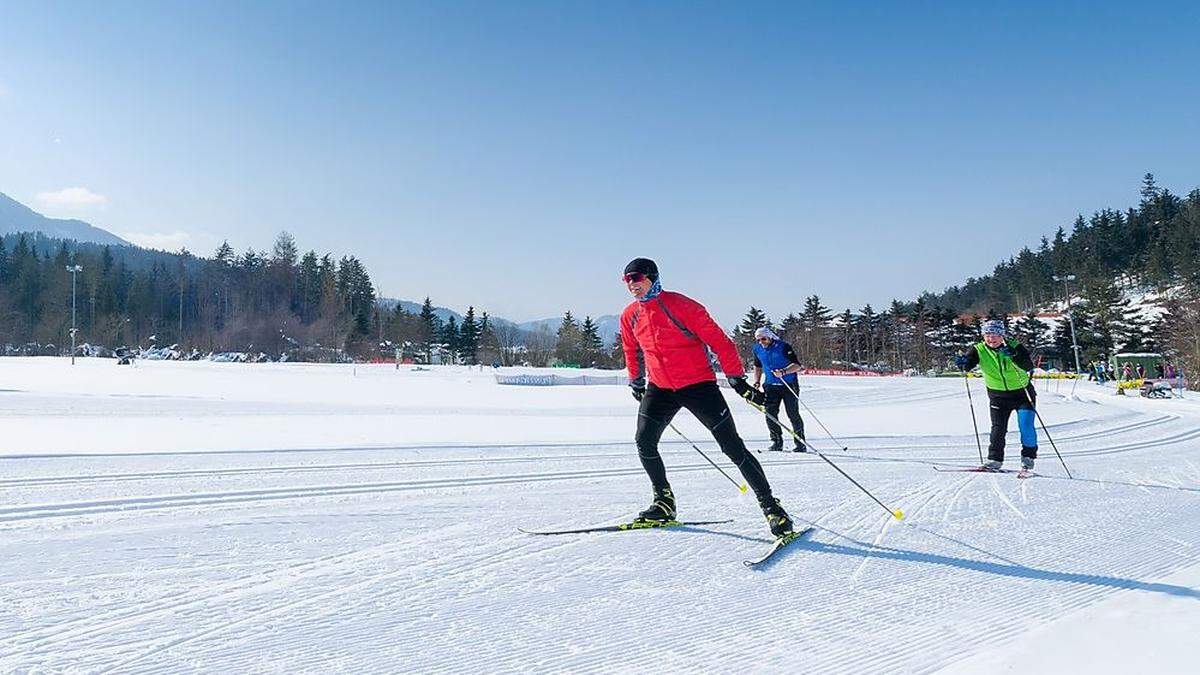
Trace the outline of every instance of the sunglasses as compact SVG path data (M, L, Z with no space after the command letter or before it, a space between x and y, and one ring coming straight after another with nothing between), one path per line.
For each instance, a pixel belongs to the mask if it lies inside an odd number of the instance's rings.
M622 280L626 283L639 283L648 278L645 274L637 272L633 272L622 275Z

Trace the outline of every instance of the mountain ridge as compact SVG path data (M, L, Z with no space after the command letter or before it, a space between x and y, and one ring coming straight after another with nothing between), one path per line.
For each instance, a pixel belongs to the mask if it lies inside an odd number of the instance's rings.
M108 231L81 220L51 218L35 211L31 208L0 191L0 235L12 233L29 232L40 232L49 237L107 245L135 246L134 244Z

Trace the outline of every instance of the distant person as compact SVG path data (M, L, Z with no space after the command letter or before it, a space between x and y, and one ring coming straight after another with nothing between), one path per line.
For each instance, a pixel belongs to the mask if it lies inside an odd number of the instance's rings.
M1088 374L1087 381L1097 381L1097 365L1095 361L1091 361L1088 366Z
M1146 371L1143 363L1138 363L1136 366L1135 371L1138 379L1145 379Z
M1121 379L1124 381L1128 381L1132 379L1133 375L1133 371L1131 366L1129 362L1125 362L1123 366L1122 371Z
M1161 361L1157 361L1154 366L1157 379L1164 379L1165 375L1164 363Z
M1034 366L1028 350L1016 340L1007 338L1004 323L993 319L983 325L983 341L975 344L974 348L956 358L955 364L966 373L978 365L983 373L990 405L991 429L987 460L981 468L997 472L1002 468L1008 423L1012 413L1016 410L1022 446L1021 459L1022 470L1029 471L1033 469L1038 449L1034 406L1037 398L1030 374Z
M779 537L793 531L793 522L775 497L759 462L747 449L738 432L726 401L719 388L705 347L714 351L731 387L739 395L761 405L764 395L749 386L735 345L701 304L683 294L662 290L658 268L652 260L637 257L626 266L622 279L635 300L623 310L620 320L620 335L634 398L640 402L636 436L639 458L653 485L653 503L637 517L643 521L666 522L676 520L676 504L658 448L659 439L679 409L687 408L712 434L723 452L737 467L754 492L773 535Z
M798 398L798 373L802 368L791 345L784 341L768 327L760 327L755 332L755 343L753 348L755 357L754 378L753 387L758 388L762 382L765 370L765 382L763 389L765 394L766 422L771 440L769 451L783 451L782 429L778 421L779 408L782 401L792 427L797 436L794 447L794 452L807 452L804 440L804 423L799 413Z

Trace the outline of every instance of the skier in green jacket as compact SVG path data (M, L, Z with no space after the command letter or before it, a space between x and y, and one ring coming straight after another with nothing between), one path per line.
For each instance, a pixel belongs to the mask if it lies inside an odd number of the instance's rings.
M1035 368L1028 350L1016 340L1007 337L1005 325L999 320L990 320L983 325L983 341L975 344L969 351L956 357L955 364L966 373L978 365L983 373L990 404L991 429L987 460L981 468L997 472L1002 467L1008 424L1012 412L1016 411L1022 447L1021 462L1023 471L1032 471L1037 454L1038 446L1035 418L1036 391L1032 385L1030 372Z

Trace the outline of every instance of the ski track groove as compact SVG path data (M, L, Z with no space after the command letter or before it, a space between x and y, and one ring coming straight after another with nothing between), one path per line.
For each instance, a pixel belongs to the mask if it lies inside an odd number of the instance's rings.
M840 664L806 663L806 670L825 672L892 672L896 670L915 672L934 672L951 661L948 657L922 663L920 656L928 653L929 645L940 644L939 635L944 632L945 626L915 627L905 624L905 640L900 645L890 644L895 649L889 654L842 652L834 645L829 648L830 653L842 657ZM1081 583L1070 583L1060 592L1059 603L1054 609L1039 609L1033 614L1038 623L1046 623L1065 613L1072 612L1111 596L1112 592L1124 592ZM982 640L977 639L970 644L959 644L949 648L951 652L942 656L964 655L980 649L982 645L1000 645L1026 630L1029 626L1018 623L995 625L984 617L982 623L989 626ZM987 613L1000 620L1007 612L1006 608L1025 606L1019 601L1024 590L1018 588L1007 590L994 600L995 611ZM1127 576L1161 576L1164 572L1160 556L1153 556L1144 563L1122 571ZM916 576L916 582L927 585L936 584L938 580L908 573L902 573L890 580L889 585L906 587L908 577ZM822 624L827 631L842 628L843 622ZM853 620L844 621L847 628L852 629ZM926 565L912 565L920 569Z
M922 486L921 493L928 492L928 496L917 506L903 509L906 520L916 520L926 507L944 495L949 488L939 488L936 480L931 480ZM884 537L893 524L894 518L890 516L885 516L879 531L871 544L871 548L878 548L882 542ZM851 581L856 585L871 559L867 557L863 561L851 576ZM906 505L918 495L914 495L904 499Z
M292 488L277 488L258 490L137 497L115 500L34 505L0 508L0 523L44 518L207 505L271 500L337 496L413 490L461 488L512 483L529 483L555 480L618 477L641 474L641 467L625 468L469 477L461 479L432 479L421 481L366 483ZM1099 451L1068 453L1068 457L1130 451L1173 444L1200 437L1200 427L1179 434L1138 444L1112 446L1103 453ZM706 464L697 463L670 467L672 471L697 471L711 468ZM902 459L869 458L873 461L906 461Z
M451 568L451 572L424 576L414 575L410 568L381 574L354 584L278 606L269 608L244 617L183 636L101 671L106 672L124 668L158 654L208 637L222 631L286 611L309 605L346 590L367 588L406 574L421 579L417 583L381 593L373 593L368 599L373 603L400 593L411 594L437 587L455 584L461 577L468 577L497 566L530 556L546 554L560 548L579 543L581 539L569 537L560 540L532 540L528 543L518 544L476 560L461 561L457 559L439 560L440 565ZM325 618L344 609L332 604L316 608L316 612L303 618L305 624L319 623ZM478 658L472 653L462 667L465 671L478 664ZM405 604L411 613L415 613L411 608L419 603L408 597ZM421 638L417 637L412 647L414 651L419 650ZM508 540L523 539L524 535L512 535ZM510 555L519 552L528 551L520 555ZM147 672L156 672L152 666Z
M250 592L262 586L275 584L280 580L291 581L321 574L349 563L368 561L402 545L394 541L320 558L294 565L254 574L223 583L215 594L205 589L192 590L179 596L167 597L148 605L90 615L71 622L61 623L6 638L1 644L30 647L46 647L131 623L136 623L162 614L202 605L222 597Z
M995 494L1001 501L1005 505L1024 520L1026 517L1024 513L1018 509L1009 497L1005 495L999 484L999 476L991 474L989 484Z
M360 568L367 562L384 559L394 551L409 544L389 542L296 566L313 568L301 574L292 573L291 569L256 575L251 579L240 579L224 586L217 592L174 603L162 603L148 611L136 611L115 621L102 619L87 626L77 627L74 631L56 632L63 624L47 629L56 631L52 638L31 644L23 643L19 646L43 648L98 635L171 615L190 608L207 609L218 603L234 603L266 593L304 578L336 573L352 566ZM405 575L420 577L421 571L410 566L368 578L353 584L262 609L238 619L169 640L137 656L107 667L99 672L106 672L127 667L159 652L168 650L251 620L310 603L350 589L362 588ZM539 554L564 546L570 542L534 541L512 545L506 540L506 548L484 555L476 560L453 561L468 568L480 569L479 563L486 563L484 567L509 561L518 556L510 555L532 548L531 554ZM409 590L431 583L440 583L454 575L433 575L428 583L408 587ZM420 567L444 565L447 561L432 559L421 562Z
M466 488L497 485L526 484L551 481L623 477L644 474L641 467L622 468L458 478L444 478L399 482L351 483L351 484L184 494L131 497L115 500L106 500L28 505L0 508L0 523L72 516L168 509L184 507L266 502L271 500L328 497L410 491ZM671 471L685 473L712 469L707 463L671 466Z
M191 477L220 477L246 475L305 473L359 469L368 470L450 467L454 466L556 461L575 461L581 459L628 459L630 452L605 453L436 459L381 462L339 463L250 467L226 469L196 469L176 471L91 474L0 479L0 487L19 487L75 484L80 483L172 479ZM1180 415L1164 414L1152 418L1059 438L1064 443L1093 438L1109 438L1118 433L1129 433L1180 419ZM628 445L627 440L583 445L577 443L481 446L477 444L435 446L415 446L421 450L475 450L484 451L525 447L563 449ZM877 445L862 446L866 450L913 450L958 448L961 443ZM397 447L329 449L330 453L340 450L371 451L405 451L411 448ZM282 449L269 451L281 453L319 452L319 449ZM111 455L80 455L71 457L82 459L104 459ZM689 454L687 450L663 451L663 455ZM680 444L684 442L663 439L662 444ZM127 459L142 455L115 455ZM703 445L714 445L706 440Z
M345 552L341 554L322 557L290 567L273 569L269 572L248 575L225 584L215 593L204 590L189 591L180 596L164 598L159 602L128 609L86 616L81 619L17 635L7 639L2 644L27 647L44 647L59 644L117 627L152 619L157 616L208 603L217 598L240 595L245 592L251 592L261 586L275 585L279 579L293 581L319 574L361 557L372 551L398 547L397 542L370 546L366 549ZM50 633L39 638L31 637L31 633Z
M962 495L979 476L978 474L971 474L966 478L954 493L946 505L941 522L949 522L951 513L957 504Z
M707 664L715 672L744 672L746 662L729 662L721 647L737 639L744 653L759 653L765 658L751 669L788 670L803 664L803 670L837 673L898 672L930 673L985 647L1009 643L1031 628L1129 590L1071 579L1043 579L1034 574L1017 583L980 585L988 600L974 619L989 628L970 640L942 641L947 626L937 621L913 622L895 606L881 606L879 615L821 609L835 607L847 589L838 583L815 584L805 589L805 606L827 612L812 619L822 634L841 637L803 646L804 661L779 646L774 632L744 630L763 617L796 611L795 599L785 592L766 595L765 605L724 605L689 622L689 632L706 637L679 652L664 644L646 650L647 636L630 632L618 638L530 656L510 651L463 649L450 634L405 635L397 647L413 655L423 671L476 670L482 661L495 671L564 670L584 672L661 669L662 664ZM604 539L581 537L520 542L517 534L491 542L500 548L477 558L468 554L423 561L421 569L387 569L362 580L313 593L240 614L218 614L205 626L192 626L186 634L150 636L136 641L138 653L118 655L99 672L157 672L211 661L164 662L181 647L190 646L189 656L219 658L217 669L232 671L262 669L267 664L252 653L206 653L213 637L233 628L251 627L284 614L298 626L323 626L327 617L344 609L338 602L324 602L341 594L360 609L386 598L409 594L400 607L400 618L445 601L444 588L472 580L485 581L494 574L502 584L497 592L536 589L539 583L570 578L570 566L538 567L538 579L522 579L505 568L521 571L520 561L590 542L602 550ZM1004 492L998 475L987 476L994 510L985 516L999 527L1015 527L1009 509L1024 521L1037 520L1047 529L1037 541L1014 539L1004 553L1038 570L1073 572L1086 567L1081 561L1099 562L1088 574L1152 580L1199 559L1192 542L1200 535L1200 524L1194 518L1168 535L1154 535L1153 545L1116 559L1102 555L1112 549L1112 535L1131 523L1145 538L1163 520L1182 517L1158 505L1141 520L1129 507L1145 501L1142 494L1163 495L1148 489L1112 492L1110 509L1116 516L1092 528L1048 516L1069 490L1085 490L1107 495L1115 485L1098 479L1075 486L1049 482L1029 496L1028 480L1016 483L1024 504L1041 512L1024 515ZM385 559L396 542L389 542L233 580L230 584L249 583L246 590L224 588L209 597L191 598L189 608L235 605L249 595L265 595L281 584ZM924 560L865 556L852 577L856 586L870 561L888 568L889 575L867 575L862 592L878 593L882 584L899 593L920 597L924 589L936 589L946 580L942 565ZM906 523L919 527L928 511L938 511L944 523L965 494L975 499L986 494L974 473L961 482L933 478L898 497L883 501L906 506ZM863 495L840 501L810 522L834 521L851 509L858 514L847 523L832 522L818 530L852 541L856 547L883 554L898 550L881 545L893 518L887 517L870 545L834 530L871 535L878 525L879 507ZM793 563L767 572L762 583L800 579L819 559L840 569L854 560L820 550L821 541L792 552ZM42 648L80 637L103 637L103 633L154 619L133 615L111 624L62 624L38 629L44 634L72 625L76 631L37 645ZM668 570L688 565L690 551L655 537L662 544L641 549L650 564L665 564ZM1200 438L1200 429L1139 444L1116 445L1065 456L1097 456L1164 446ZM607 478L642 473L640 467L596 476L592 470L526 475L530 482ZM914 544L906 528L896 528L891 546L932 554L938 546ZM1028 585L1054 584L1053 603L1029 603L1025 591ZM903 625L903 639L891 640L882 652L867 631L894 631ZM577 599L555 596L539 610L569 612ZM287 646L292 654L303 647L307 632L296 629L285 643L268 643L273 647ZM953 572L955 584L987 578L988 571ZM382 593L365 593L380 584L407 578L420 580L408 585L398 584ZM789 479L814 464L786 461ZM259 499L243 494L251 504L293 497L271 492ZM370 670L373 663L350 656L350 670ZM711 469L706 463L689 468L672 465L671 472ZM892 474L874 481L883 486L901 483ZM158 606L155 615L168 615L184 607ZM246 581L277 573L279 577L256 584ZM340 490L389 484L359 484L332 488ZM449 487L519 484L482 482ZM428 574L423 570L445 566L449 572ZM376 623L385 607L365 616ZM904 459L874 458L870 461L904 463ZM308 569L296 577L288 577L289 570ZM292 671L314 668L310 660ZM344 494L370 494L373 490L356 490ZM510 477L472 477L477 481ZM239 499L206 504L242 503ZM470 589L456 599L466 602ZM445 655L430 662L429 653ZM89 647L76 643L75 652ZM705 542L709 550L721 547Z

